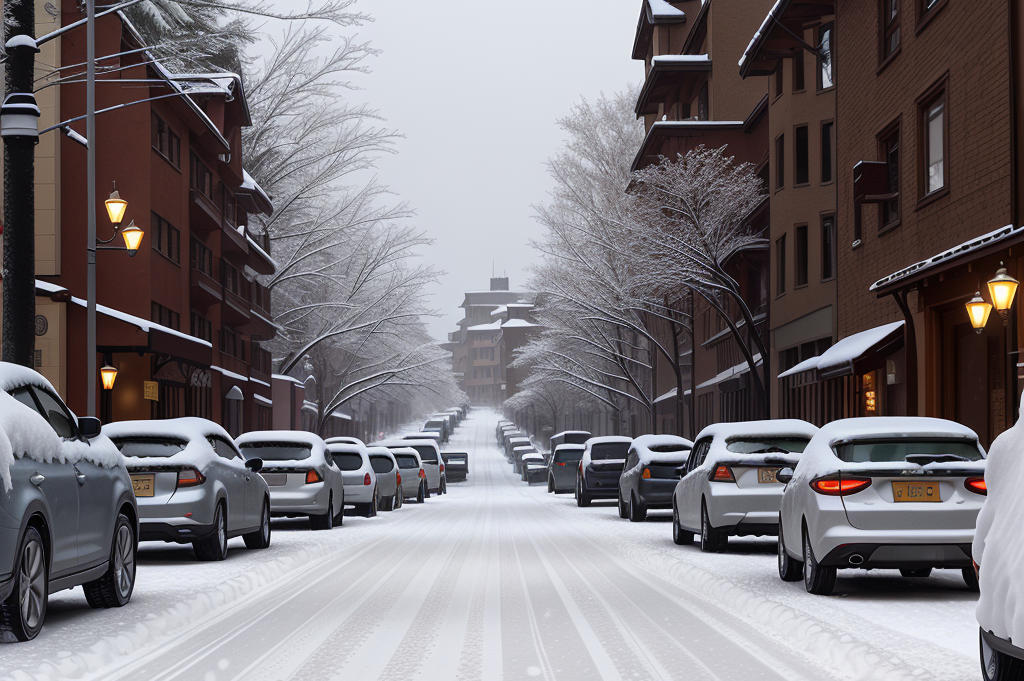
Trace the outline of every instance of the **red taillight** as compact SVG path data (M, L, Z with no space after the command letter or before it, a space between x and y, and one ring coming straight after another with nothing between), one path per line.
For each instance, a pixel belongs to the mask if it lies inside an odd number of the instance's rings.
M367 486L371 485L371 477L369 473L366 473L363 480L363 486Z
M810 485L813 490L821 494L831 496L844 496L853 494L862 491L871 485L871 478L819 478L811 482Z
M642 472L641 478L645 479L649 479L651 478L651 474L650 469L645 467Z
M567 464L564 462L555 462L555 465L560 466L564 466Z
M730 468L724 465L720 465L715 468L711 475L710 479L711 481L726 482L735 482L735 478Z
M976 478L968 478L965 482L965 487L970 491L980 495L987 495L987 487L985 479L981 476Z
M311 484L321 482L323 479L319 473L315 470L311 470L307 471L305 479L305 484Z
M441 463L440 466L440 473L444 473L445 471L445 464Z
M204 475L194 468L186 468L178 471L177 482L177 487L191 487L201 485L206 479Z
M426 474L424 469L420 468L418 475L419 478L424 479L426 478Z
M401 485L402 481L401 475L400 473L396 473L396 483L397 485Z

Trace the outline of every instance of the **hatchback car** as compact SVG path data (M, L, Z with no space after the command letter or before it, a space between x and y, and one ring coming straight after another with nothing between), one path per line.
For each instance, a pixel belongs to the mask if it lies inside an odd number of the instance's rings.
M548 485L547 492L552 493L566 493L574 491L579 462L582 458L585 447L583 444L564 444L556 446L547 469L548 479Z
M31 369L0 362L0 623L20 641L32 640L40 633L46 614L49 594L81 585L90 607L121 607L129 602L135 585L138 529L138 511L130 479L120 453L101 431L99 419L87 417L76 418L44 377Z
M448 442L450 435L449 427L447 418L437 417L433 417L426 421L421 429L423 431L435 431L440 433L442 443Z
M439 448L443 443L441 435L438 431L426 431L424 432L412 433L401 436L401 440L415 440L432 439L437 443Z
M442 452L442 459L445 464L445 473L447 481L460 482L466 481L468 476L468 452Z
M327 452L342 474L344 483L344 503L353 505L356 513L368 518L376 516L379 505L379 491L377 485L377 477L369 459L367 448L363 445L337 443L327 445Z
M960 569L969 587L977 589L971 550L977 517L985 501L985 459L976 434L965 426L938 418L874 417L838 420L824 426L811 441L794 470L780 471L779 480L788 481L781 505L779 544L779 574L786 582L803 579L808 593L828 595L834 590L838 568L899 569L905 577L927 577L935 567Z
M547 470L547 464L544 456L539 453L535 452L522 455L520 466L521 470L521 477L523 481L531 484L544 482Z
M206 419L187 417L174 419L125 421L108 424L102 429L125 457L138 505L140 518L140 540L191 543L199 560L224 560L227 556L227 542L230 537L241 536L250 549L266 549L271 541L269 488L259 472L263 464L260 458L243 459L230 436L220 425Z
M401 507L403 499L401 491L401 482L397 463L391 451L384 447L371 446L367 448L370 464L376 475L379 504L379 508L384 511L392 511Z
M395 458L399 469L400 487L405 499L413 499L419 503L423 503L429 496L426 475L420 456L417 450L410 447L395 447L390 449Z
M234 441L245 458L260 458L263 464L260 474L268 484L271 501L272 516L308 517L312 530L327 530L342 524L345 499L342 473L327 454L325 442L312 432L282 431L255 431L244 434Z
M524 434L518 434L510 437L506 435L505 448L505 454L507 460L515 466L514 452L515 448L528 446L532 448L532 443L529 437Z
M427 481L426 498L430 497L430 493L442 494L446 493L446 483L444 465L440 455L440 448L433 439L412 439L410 440L385 440L375 443L375 446L385 446L393 451L397 448L411 448L417 451L421 460L421 464L425 472Z
M635 439L629 449L623 471L619 480L618 513L621 518L627 518L632 522L644 522L649 509L671 509L674 489L680 477L679 467L685 465L693 443L684 438L671 435L642 435Z
M632 441L630 437L616 436L591 437L586 441L583 455L577 469L576 492L577 505L581 507L589 506L594 499L615 499L618 494L618 481L624 466L627 453Z

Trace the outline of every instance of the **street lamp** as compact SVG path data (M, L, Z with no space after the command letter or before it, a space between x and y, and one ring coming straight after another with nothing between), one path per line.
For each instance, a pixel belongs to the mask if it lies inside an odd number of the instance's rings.
M1006 269L1001 261L1000 268L993 279L988 282L988 286L993 304L995 308L999 313L1003 320L1004 326L1008 325L1009 314L1019 283L1016 279L1009 275Z
M117 376L117 370L114 366L106 365L99 370L100 373L102 386L104 390L112 390Z
M121 232L129 257L134 257L138 250L144 235L144 231L134 225L133 219L128 226L124 229Z
M981 295L979 290L975 295L966 305L971 324L978 334L982 333L986 325L992 310L993 306L984 300Z
M121 223L127 208L127 201L121 198L115 184L115 188L111 193L105 202L105 206L111 223L116 227Z

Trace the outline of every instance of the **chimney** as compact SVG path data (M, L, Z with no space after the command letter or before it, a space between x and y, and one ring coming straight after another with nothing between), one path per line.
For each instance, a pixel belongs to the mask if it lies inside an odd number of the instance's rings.
M509 291L509 277L492 277L490 280L490 291Z

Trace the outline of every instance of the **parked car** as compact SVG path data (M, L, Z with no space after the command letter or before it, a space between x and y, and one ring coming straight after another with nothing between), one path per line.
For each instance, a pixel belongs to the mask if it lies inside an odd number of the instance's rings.
M543 482L546 476L547 466L543 455L537 452L532 452L521 455L520 466L522 481L529 483L538 482Z
M583 444L592 437L591 433L587 431L564 431L550 437L549 442L549 450L553 452L559 445L566 444Z
M616 436L591 437L585 443L585 448L577 470L576 491L577 506L588 507L594 499L616 498L618 494L618 481L624 466L627 452L632 441L630 437Z
M522 446L532 446L532 444L529 437L524 434L518 434L510 437L506 436L505 452L507 460L511 463L514 463L514 448Z
M440 449L442 442L441 434L437 431L429 431L425 432L421 432L402 435L400 439L405 440L417 440L430 439L435 441Z
M698 435L683 475L675 487L673 498L673 538L676 544L692 544L694 533L699 534L701 551L718 552L726 550L729 536L764 535L774 536L778 534L779 510L784 485L776 476L781 469L795 466L817 428L802 420L779 419L773 420L714 424L703 429Z
M442 452L442 458L445 464L446 470L446 480L457 482L463 482L467 480L468 474L468 452Z
M427 480L426 498L430 497L430 493L442 494L446 493L446 481L443 461L440 456L440 449L436 442L432 439L393 440L382 440L374 445L387 447L393 451L397 448L411 447L418 452Z
M392 511L402 506L403 497L401 489L401 480L397 462L391 451L385 447L372 446L367 448L367 452L371 466L376 474L378 492L379 508L384 511Z
M312 530L328 530L342 524L345 500L342 474L326 451L326 443L312 432L282 431L255 431L243 434L234 441L246 459L259 458L263 464L260 473L267 483L270 493L272 516L297 517L308 517Z
M363 441L359 438L347 436L337 436L325 439L325 444L347 444L364 445Z
M685 438L671 435L643 435L634 439L628 451L622 474L619 479L618 510L620 518L627 518L632 522L644 522L650 509L670 509L672 505L672 496L680 477L679 467L686 464L693 443Z
M501 443L503 430L506 428L515 428L515 424L513 422L506 420L499 420L496 425L495 432L495 436L499 443Z
M419 503L423 503L429 496L427 486L426 473L419 454L417 450L410 447L395 447L389 448L396 460L399 469L398 473L401 480L400 487L405 499L413 499Z
M522 473L522 463L523 457L529 454L539 454L533 445L525 443L512 443L512 463L514 472L518 473Z
M344 485L344 499L346 505L350 504L354 506L355 512L368 518L376 516L379 505L379 491L377 485L377 476L371 464L365 445L336 443L327 445L327 451L342 474Z
M447 418L433 417L425 422L421 430L424 431L436 431L440 433L442 443L448 442L450 435Z
M74 416L44 376L28 368L0 362L0 623L20 641L32 640L42 631L49 594L81 585L91 608L122 607L129 602L135 585L138 530L138 512L129 474L117 449L102 432L98 418Z
M1024 495L1020 494L1024 480L1024 419L1019 419L1015 425L998 436L991 446L986 463L987 499L977 519L975 535L972 548L976 574L980 582L980 596L976 612L980 630L980 654L984 681L1016 681L1024 677L1024 623L1020 616L1024 598L1021 586L1020 567L1024 561L1024 533L1020 520L1024 515Z
M134 489L140 516L140 540L191 544L199 560L215 561L226 559L228 538L242 536L247 547L253 549L268 548L271 536L269 488L259 472L263 464L260 458L244 459L228 433L220 425L202 418L186 417L173 419L124 421L108 424L102 429L124 456Z
M926 578L935 567L960 569L969 588L978 589L971 548L977 517L985 500L985 456L975 433L965 426L943 419L899 417L848 418L827 424L814 436L794 470L783 469L777 477L787 483L781 506L779 541L779 574L785 582L803 579L808 593L827 595L834 590L838 568L899 569L905 577Z
M548 493L565 493L574 492L578 465L583 455L585 448L584 444L564 444L556 446L548 466Z

